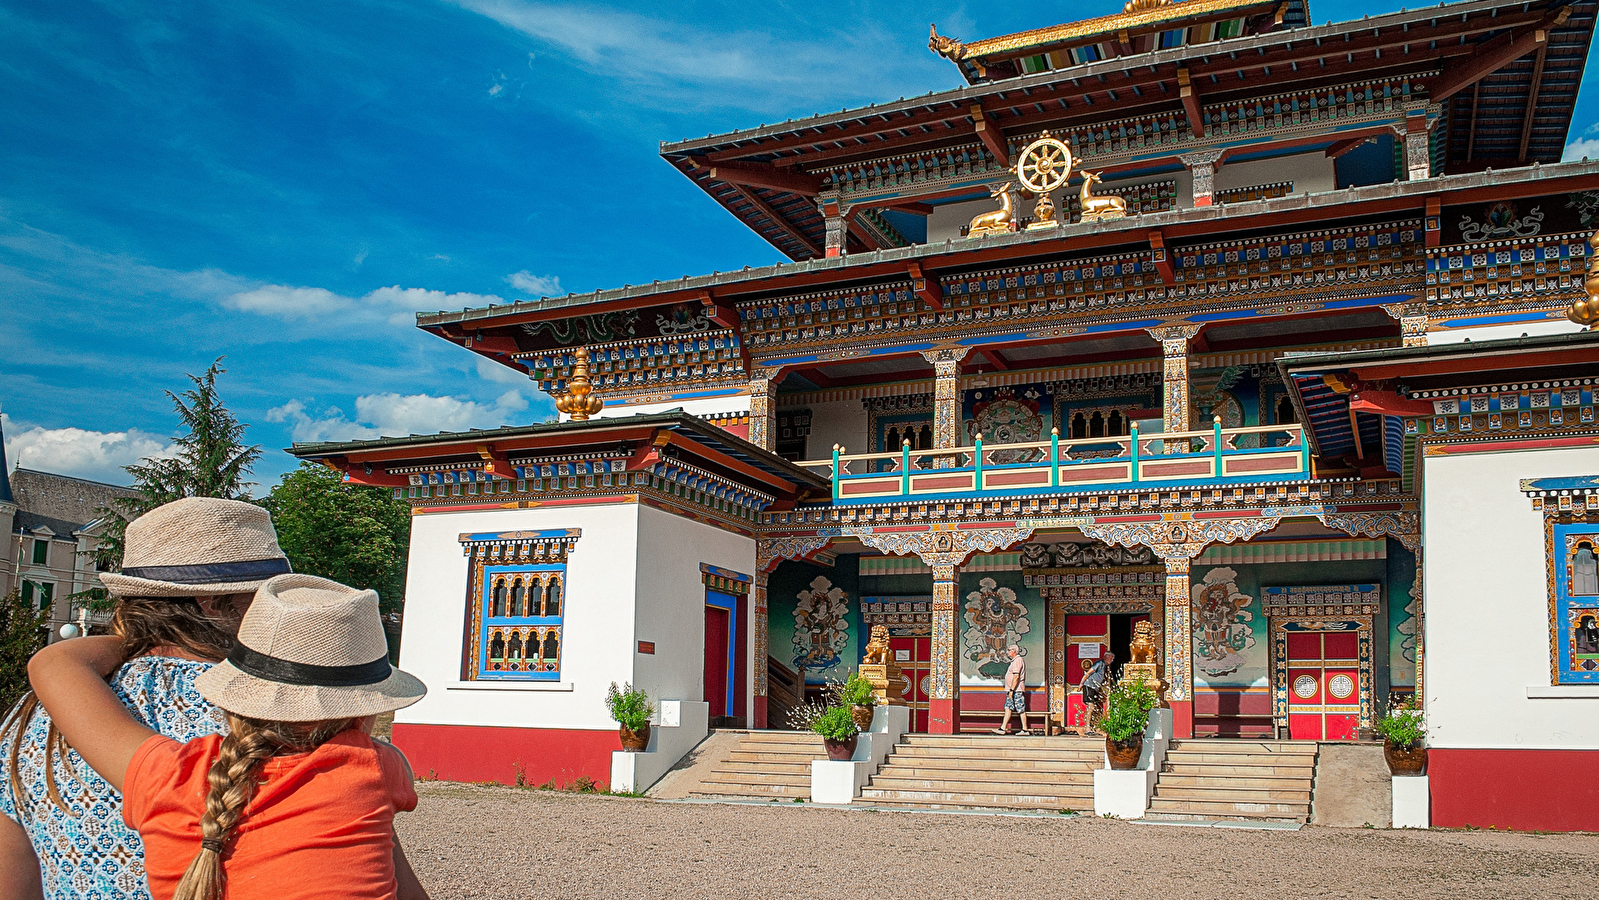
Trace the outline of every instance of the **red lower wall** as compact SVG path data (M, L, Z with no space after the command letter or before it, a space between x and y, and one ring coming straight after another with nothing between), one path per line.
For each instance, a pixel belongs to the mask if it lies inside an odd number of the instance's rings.
M619 735L616 730L593 730L434 725L396 723L393 727L393 743L405 753L417 778L467 782L495 781L507 784L521 783L532 787L553 781L557 787L565 787L584 776L603 786L610 782L611 752L621 750Z
M1427 752L1432 825L1440 827L1490 826L1520 830L1599 831L1599 780L1593 776L1599 769L1599 750L1512 750L1432 748Z

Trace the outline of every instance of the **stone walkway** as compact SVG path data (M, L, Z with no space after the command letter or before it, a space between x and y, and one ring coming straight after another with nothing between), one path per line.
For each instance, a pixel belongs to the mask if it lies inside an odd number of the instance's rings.
M1011 817L823 809L801 804L735 805L661 802L434 782L419 785L419 811L399 817L399 829L413 865L435 900L529 896L607 900L681 898L967 898L987 900L1028 897L1165 898L1172 900L1297 900L1301 898L1593 898L1599 895L1599 835L1547 835L1482 832L1410 832L1307 827L1296 832L1144 825L1083 817Z

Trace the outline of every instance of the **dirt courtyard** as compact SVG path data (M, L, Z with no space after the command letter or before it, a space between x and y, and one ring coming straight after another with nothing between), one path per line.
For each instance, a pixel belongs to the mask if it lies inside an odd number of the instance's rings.
M1411 832L1307 827L1297 832L1143 825L1088 817L1013 817L835 810L788 803L753 806L677 803L434 782L419 784L420 806L396 820L411 862L434 899L528 897L625 899L630 898L972 898L978 900L1029 897L1149 898L1153 900L1297 900L1301 898L1599 898L1599 836L1484 832Z

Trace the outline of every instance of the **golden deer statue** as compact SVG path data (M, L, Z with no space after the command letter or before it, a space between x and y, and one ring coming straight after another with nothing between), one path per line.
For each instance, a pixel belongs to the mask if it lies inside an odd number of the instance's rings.
M1118 196L1096 196L1091 193L1092 185L1102 182L1098 173L1084 172L1080 194L1081 216L1080 221L1085 222L1126 217L1126 200Z
M988 186L992 198L1000 199L1002 204L1001 209L974 217L970 222L967 237L975 237L986 234L1008 232L1011 228L1013 217L1012 199L1008 183Z

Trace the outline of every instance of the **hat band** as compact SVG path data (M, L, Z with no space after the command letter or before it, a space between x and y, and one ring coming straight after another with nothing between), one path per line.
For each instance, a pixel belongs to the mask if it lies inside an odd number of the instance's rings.
M240 643L228 656L228 661L242 672L271 682L306 686L347 687L368 685L385 681L392 673L392 668L386 655L368 663L338 666L317 665L290 661L258 652Z
M154 566L124 567L120 573L125 576L188 585L216 584L263 579L292 572L288 559L282 556L267 559L182 566Z

